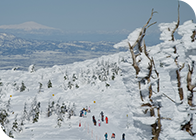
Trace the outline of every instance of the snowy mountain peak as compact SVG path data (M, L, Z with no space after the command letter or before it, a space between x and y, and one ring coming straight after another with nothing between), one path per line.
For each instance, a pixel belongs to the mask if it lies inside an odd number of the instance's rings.
M0 33L0 40L11 40L15 38L15 36L10 34L4 33Z
M33 21L28 21L30 22L25 22L21 24L11 25L2 25L1 24L0 29L21 29L26 31L37 30L44 29L55 30L55 28L50 27L43 25L37 23Z

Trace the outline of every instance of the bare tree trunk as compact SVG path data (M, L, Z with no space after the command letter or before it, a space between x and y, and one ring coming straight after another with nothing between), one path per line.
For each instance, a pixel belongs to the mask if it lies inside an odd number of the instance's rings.
M132 46L133 46L133 49L138 43L140 47L141 46L141 42L143 38L145 35L145 33L147 29L148 28L153 25L157 23L158 22L151 23L153 24L148 25L151 20L154 13L158 13L155 11L153 10L155 9L152 9L151 16L147 22L143 27L142 30L141 30L139 35L136 41Z
M151 125L152 129L152 135L153 135L155 136L151 139L153 140L158 140L160 132L161 132L161 126L162 128L161 122L160 109L161 108L157 108L157 116L158 114L157 122L155 122L155 123Z
M152 84L150 84L149 89L149 100L151 98L152 94Z
M186 124L182 125L181 126L181 130L185 130L184 129L192 136L193 136L196 134L192 132L192 126L193 114L189 114L187 115L191 115L190 119Z
M130 50L132 57L133 62L133 66L136 72L136 75L140 74L139 73L140 69L137 64L136 59L136 57L134 53L133 48L129 42L128 42Z
M180 21L180 13L179 12L180 4L178 2L178 20L176 26L172 32L171 37L173 38L170 40L174 41L174 34L179 25Z
M190 93L190 95L188 97L188 104L191 106L193 106L192 100L193 98L193 93L194 91L193 90L196 86L196 85L193 85L191 84L192 80L192 75L193 71L194 61L193 62L192 61L193 65L191 70L189 63L188 65L189 69L187 76L187 88Z
M181 101L182 100L184 99L183 92L183 88L181 88L181 79L180 75L179 70L176 70L177 79L178 83L177 82L179 96Z
M142 101L144 101L142 96L141 87L141 82L139 81L138 83L139 85L140 97Z
M158 140L159 135L161 131L161 125L162 127L161 122L160 109L161 108L157 108L158 118L158 129L157 127L155 135L154 140Z
M191 35L192 42L194 42L196 38L195 39L196 34L196 30L194 30L192 36Z

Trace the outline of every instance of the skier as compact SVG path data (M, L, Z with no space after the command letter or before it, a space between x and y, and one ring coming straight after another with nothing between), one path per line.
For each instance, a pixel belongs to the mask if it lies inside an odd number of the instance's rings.
M96 126L96 121L94 116L92 116L92 119L95 126Z
M82 117L84 117L86 110L87 109L83 108L82 113Z
M101 120L104 121L104 114L102 110L100 114L101 116Z
M108 117L106 115L105 121L106 119L106 124L108 124Z
M107 138L108 136L106 132L104 136L105 138L105 140L109 140Z
M84 116L83 115L83 110L81 110L80 113L80 117Z
M101 122L99 118L98 121L98 125L101 126Z
M86 117L87 113L86 109L84 112L84 116Z
M122 136L122 140L125 140L125 134L123 132Z
M88 110L89 114L91 112L90 107L89 105Z
M115 133L112 133L111 138L115 138Z

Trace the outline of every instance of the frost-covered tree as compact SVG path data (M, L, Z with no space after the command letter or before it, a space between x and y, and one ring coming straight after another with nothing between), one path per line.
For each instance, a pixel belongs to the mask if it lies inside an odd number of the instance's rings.
M9 123L8 116L9 116L7 112L5 111L7 110L0 109L0 122L1 126L5 127L5 125Z
M161 116L160 114L161 104L159 100L161 100L161 97L159 87L159 74L156 68L154 60L152 56L150 56L149 52L145 44L144 38L146 34L147 29L153 25L157 23L155 22L154 22L150 24L150 22L153 16L157 12L152 9L150 18L148 20L145 25L141 28L136 29L136 30L129 35L127 40L125 40L126 42L119 43L118 45L124 44L128 42L128 46L131 54L132 61L132 65L135 71L135 82L138 82L139 96L141 100L141 107L145 109L144 113L152 123L151 124L151 128L152 136L153 134L152 140L158 140L162 125L161 124ZM115 74L118 74L118 69L116 68L112 71L117 73ZM157 94L156 98L152 98L153 94ZM140 116L144 116L141 113ZM149 129L150 131L150 126Z
M72 77L72 81L76 81L78 79L75 73L74 73Z
M19 124L24 125L24 122L25 120L30 121L30 116L27 111L27 103L25 101L23 112L21 118L21 123Z
M16 118L15 121L13 123L12 129L15 131L19 130L18 129L18 125L17 120Z
M6 106L7 111L9 112L11 107L11 98L10 98L7 103Z
M31 108L29 112L30 117L32 117L32 121L33 123L38 122L38 121L40 114L40 102L37 102L37 98L35 97L32 102L31 104Z
M33 64L31 65L30 65L28 69L30 73L35 72L35 65Z
M42 83L39 82L39 88L38 93L42 92L42 85L43 87Z
M54 111L56 109L54 108L55 102L53 100L50 106L50 102L48 102L47 115L47 117L50 117Z
M79 85L77 84L75 86L77 90L79 87Z
M142 29L136 30L136 32L140 31L138 37L135 42L131 45L130 41L128 43L132 58L132 62L133 62L132 66L134 67L136 74L136 78L137 78L140 95L140 97L143 102L142 107L144 106L149 107L150 115L151 117L155 117L157 118L155 122L151 125L152 129L152 136L153 134L152 140L158 140L160 132L161 132L161 121L160 112L161 104L159 103L159 99L161 99L161 95L155 99L152 98L153 92L154 90L158 95L159 93L159 74L156 69L153 57L150 56L148 52L146 47L145 42L143 39L145 36L146 30L151 26L155 24L156 22L153 23L149 25L150 22L154 13L156 13L157 12L152 9L151 15L149 19ZM154 109L157 109L157 113L156 115ZM141 86L144 86L146 90L145 91L143 87ZM148 110L149 109L145 110L148 111Z
M20 92L22 92L26 89L26 85L25 87L23 80L22 83L20 84L22 84L20 88Z
M52 84L50 80L49 80L47 84L48 88L52 88Z
M59 102L60 98L57 102L55 110L55 112L57 115L57 124L60 128L63 121L64 121L63 117L63 113L62 112L61 113L62 109L59 104Z
M68 88L71 89L72 89L72 88L74 85L70 80L68 83Z
M0 82L0 86L3 86L3 82Z

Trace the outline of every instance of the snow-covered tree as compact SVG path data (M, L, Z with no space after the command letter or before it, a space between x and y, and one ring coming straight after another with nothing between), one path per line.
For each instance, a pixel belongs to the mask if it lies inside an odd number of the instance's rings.
M43 87L42 83L39 82L39 88L38 93L42 92L42 85Z
M0 122L1 126L5 127L5 125L9 123L8 116L9 116L7 112L6 111L6 110L1 109L0 112Z
M33 123L38 122L40 114L40 107L41 103L39 102L37 102L37 97L34 97L34 98L31 104L31 108L29 112L30 117L32 117L32 121Z
M22 84L20 88L20 92L22 92L26 89L26 85L25 87L23 80L22 83L20 84Z
M31 65L30 65L28 69L30 73L35 72L35 65L33 64Z
M52 84L50 80L49 80L47 84L48 88L52 88Z

